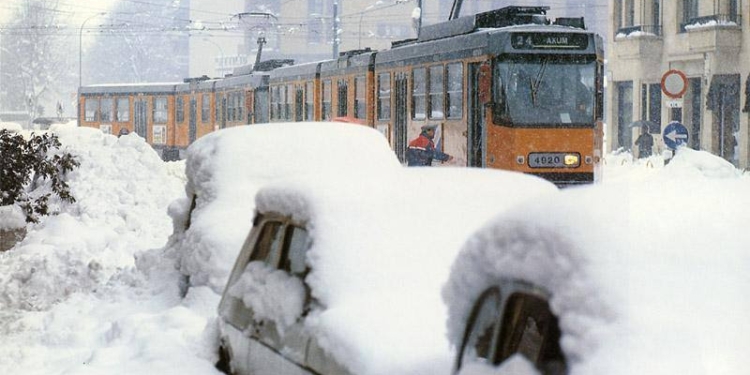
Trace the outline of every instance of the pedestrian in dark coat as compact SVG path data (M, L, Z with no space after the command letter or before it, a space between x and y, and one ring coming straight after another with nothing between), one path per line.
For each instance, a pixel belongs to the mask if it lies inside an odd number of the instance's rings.
M639 152L639 158L644 158L652 156L652 150L654 142L652 136L649 132L648 126L643 126L641 130L641 134L634 143L638 146Z
M422 126L420 135L409 143L406 154L407 164L409 166L431 166L433 159L435 159L443 162L452 160L453 157L436 149L433 139L434 139L437 125L433 124Z

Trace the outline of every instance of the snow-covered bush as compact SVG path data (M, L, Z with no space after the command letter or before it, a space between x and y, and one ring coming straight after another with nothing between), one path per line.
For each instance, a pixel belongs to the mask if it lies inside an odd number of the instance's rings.
M65 180L66 174L79 166L79 162L69 153L60 151L60 143L56 135L52 134L34 135L27 140L21 135L12 133L4 128L0 132L0 194L0 206L7 206L16 205L22 209L26 222L37 222L39 216L49 215L49 199L54 194L62 201L72 203L76 200L70 193L68 185Z

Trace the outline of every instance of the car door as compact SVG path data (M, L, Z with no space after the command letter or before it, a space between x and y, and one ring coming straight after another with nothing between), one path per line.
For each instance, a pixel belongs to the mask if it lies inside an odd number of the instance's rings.
M241 291L235 290L242 285L243 276L249 264L253 262L262 262L271 267L278 267L281 258L281 254L284 237L284 222L282 218L266 217L258 220L237 258L219 307L219 314L224 328L222 334L230 353L232 369L240 374L244 374L258 372L258 364L273 363L277 361L277 349L280 345L280 338L276 331L275 326L264 319L256 319L253 311L242 299Z

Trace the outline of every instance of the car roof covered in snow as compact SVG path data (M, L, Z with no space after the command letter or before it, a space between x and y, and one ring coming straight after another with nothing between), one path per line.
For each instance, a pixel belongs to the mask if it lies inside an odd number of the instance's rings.
M247 234L252 226L255 206L253 197L258 189L269 182L292 176L307 174L337 173L341 176L353 176L358 173L384 174L402 168L384 136L370 127L341 123L300 122L264 124L229 128L214 132L200 138L188 148L186 162L186 198L171 207L171 214L175 222L174 246L178 248L183 272L190 276L191 285L208 285L219 293L223 290L228 274Z
M726 225L726 217L737 223L750 223L750 179L740 177L730 163L707 153L685 150L662 172L667 178L662 177L568 190L556 196L527 202L495 218L466 242L452 269L450 281L443 290L443 298L449 306L448 330L452 345L459 346L473 304L484 290L505 281L520 281L533 284L549 293L552 312L557 315L562 333L561 346L566 356L570 375L606 374L744 373L750 365L744 349L750 346L750 306L745 297L750 287L750 251L750 231L737 229L739 225ZM726 200L725 196L740 197L740 202Z
M324 307L308 320L334 357L356 374L408 373L407 369L432 361L449 367L450 357L445 332L446 309L440 299L440 289L447 279L452 262L466 237L490 218L523 200L559 192L554 185L536 177L513 172L485 169L445 167L441 168L403 168L398 173L345 180L323 176L314 179L302 178L270 184L260 190L255 199L259 213L273 212L288 215L308 225L313 244L306 257L312 269L306 279L312 294Z

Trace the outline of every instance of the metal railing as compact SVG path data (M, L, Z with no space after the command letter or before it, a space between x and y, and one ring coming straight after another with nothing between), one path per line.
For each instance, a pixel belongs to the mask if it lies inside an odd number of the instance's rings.
M662 25L634 25L632 26L627 26L619 28L616 35L629 35L637 32L641 32L645 34L660 36L662 35Z
M680 33L687 32L692 27L710 28L713 27L724 27L728 26L740 28L741 26L741 15L737 14L717 14L713 15L690 18L687 22L680 24Z

